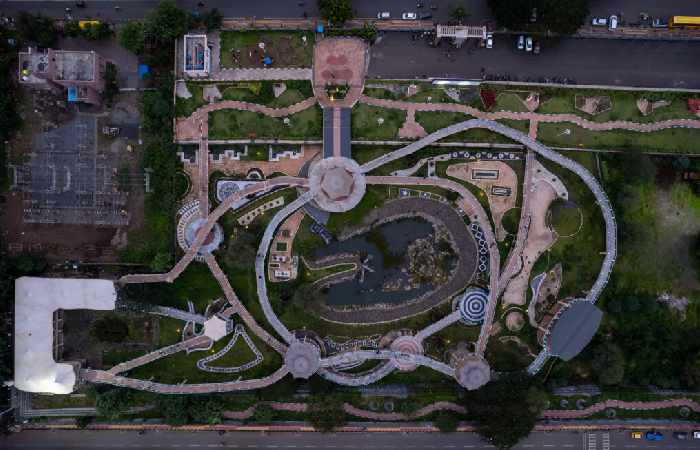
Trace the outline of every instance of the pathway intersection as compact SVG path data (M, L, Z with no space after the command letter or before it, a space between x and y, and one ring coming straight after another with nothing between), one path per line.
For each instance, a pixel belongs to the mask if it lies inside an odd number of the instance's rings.
M190 117L179 120L176 126L179 139L199 140L196 177L198 209L180 220L201 220L194 239L180 260L167 273L126 275L119 280L120 284L173 282L195 260L204 261L221 288L229 305L217 314L225 321L237 314L252 332L283 357L283 366L264 378L200 384L163 384L119 375L148 362L188 349L211 346L212 339L203 334L118 365L109 370L82 370L83 380L164 393L201 393L256 389L277 382L288 374L296 378L310 378L314 373L339 384L356 386L374 383L396 370L409 371L425 366L451 377L466 389L476 389L489 381L491 371L484 357L489 338L493 332L495 314L500 296L519 269L531 220L528 205L536 157L545 158L574 172L592 191L603 214L606 229L605 256L597 280L583 300L594 304L607 282L617 254L616 225L610 202L597 180L582 166L536 141L538 123L570 122L591 130L625 129L646 132L675 127L700 128L700 121L683 119L641 124L623 121L597 123L569 114L516 113L504 111L488 113L460 104L416 103L371 98L361 94L366 68L366 47L353 39L342 38L337 40L324 40L328 46L317 60L327 62L328 68L314 66L314 97L286 108L276 109L244 102L224 101L199 108ZM443 189L457 194L455 205L471 223L480 226L489 255L488 289L482 294L487 300L478 313L484 317L473 351L444 362L424 354L424 340L461 320L469 322L465 307L461 307L421 329L391 339L391 345L375 349L355 349L327 355L307 331L289 330L276 314L268 296L266 263L275 232L288 216L309 204L331 213L351 210L363 199L367 185L428 187ZM333 151L310 164L309 178L282 176L260 181L232 194L211 211L209 204L209 172L208 125L209 113L225 109L253 111L273 117L283 117L313 106L318 102L325 108L331 108ZM522 213L515 242L503 268L493 225L487 212L473 193L462 183L440 177L388 176L371 175L376 168L410 155L447 137L473 128L482 128L505 136L526 146ZM284 188L296 188L298 197L275 213L265 230L255 258L256 289L262 312L271 331L260 325L241 302L211 251L202 249L209 235L224 214L244 207L252 196ZM375 106L406 110L410 122L415 121L415 111L452 111L475 117L425 135L414 123L409 123L406 132L419 139L360 166L339 148L341 107L350 107L357 101ZM326 85L346 81L349 88L346 96L336 102L326 93ZM525 134L496 121L501 119L530 120L529 133ZM343 372L342 368L355 366L366 361L377 361L373 368L361 373ZM530 372L535 373L549 357L549 350L545 347L530 367ZM340 52L344 44L349 45L347 53ZM444 298L453 298L459 291Z

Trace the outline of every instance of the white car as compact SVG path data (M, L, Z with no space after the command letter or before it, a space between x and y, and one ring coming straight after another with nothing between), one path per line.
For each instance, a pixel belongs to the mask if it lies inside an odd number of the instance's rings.
M405 20L416 20L417 18L417 17L416 13L412 12L404 12L402 15L402 19Z
M486 48L489 49L493 48L493 35L492 33L488 33L486 36Z
M609 30L614 30L617 28L618 24L618 17L615 15L611 15L609 19Z
M524 35L520 35L518 38L517 45L517 49L519 50L523 50L524 48L525 39Z
M693 434L693 439L700 439L700 431L694 431Z
M595 26L607 26L607 22L608 22L607 18L593 18L592 21L592 25Z
M390 19L390 13L388 12L379 12L377 15L377 19Z
M531 52L533 49L533 42L532 38L528 36L526 39L525 49L527 52Z

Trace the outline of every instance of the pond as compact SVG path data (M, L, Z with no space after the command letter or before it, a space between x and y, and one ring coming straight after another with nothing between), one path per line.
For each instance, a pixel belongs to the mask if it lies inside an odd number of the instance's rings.
M372 271L365 271L363 281L359 276L354 279L330 285L328 293L328 304L332 306L355 305L370 305L378 303L401 303L415 298L432 290L434 286L428 282L417 287L409 288L406 253L409 245L418 239L425 238L434 233L433 225L424 219L411 218L398 220L381 225L366 232L343 241L336 241L326 246L317 249L314 254L317 259L331 255L349 253L358 253L364 258L366 257L367 264ZM400 289L386 290L381 289L385 284L400 285Z

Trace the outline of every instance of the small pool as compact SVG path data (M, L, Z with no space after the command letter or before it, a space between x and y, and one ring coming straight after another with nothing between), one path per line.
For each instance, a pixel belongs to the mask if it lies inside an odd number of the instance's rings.
M401 219L378 226L362 234L343 241L337 241L316 250L314 256L318 258L336 254L349 253L358 253L369 256L368 266L375 272L366 271L363 282L358 278L329 286L328 304L332 306L355 305L369 305L379 303L402 303L415 298L433 289L432 283L424 284L417 288L396 290L383 292L381 287L388 282L393 283L408 280L406 254L408 246L418 239L424 238L434 233L433 224L421 218Z

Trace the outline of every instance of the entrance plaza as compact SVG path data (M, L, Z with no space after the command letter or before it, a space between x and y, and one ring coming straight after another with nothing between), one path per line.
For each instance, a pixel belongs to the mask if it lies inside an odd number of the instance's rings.
M126 274L115 282L95 281L112 295L104 305L102 291L83 289L81 302L92 307L113 308L114 292L134 284L175 282L192 264L208 268L224 296L201 312L159 307L156 312L182 321L182 327L194 330L179 342L105 369L82 367L75 372L57 371L48 353L49 334L27 332L25 350L47 346L41 367L48 382L22 384L19 388L34 392L70 393L76 377L83 382L109 384L160 393L200 393L251 390L268 386L289 376L304 379L317 375L342 386L364 386L393 374L427 368L447 376L467 390L477 389L491 380L493 355L503 344L494 340L504 331L503 302L508 296L509 325L528 315L526 290L536 260L560 237L547 217L551 202L568 197L564 181L543 166L567 168L590 192L600 209L605 233L601 268L592 286L579 286L579 295L560 298L541 322L519 321L539 334L538 342L521 342L535 357L529 357L529 373L536 374L551 356L568 360L585 347L599 325L601 313L594 304L605 287L617 254L616 225L610 202L598 181L584 166L536 141L536 123L558 118L536 113L487 112L453 102L407 102L366 96L364 81L369 60L366 43L356 38L326 38L316 42L312 71L313 96L288 107L268 107L248 101L215 101L178 120L176 140L194 145L194 157L184 163L191 185L175 218L182 255L167 273ZM212 155L211 145L227 145L211 138L211 115L227 110L252 112L281 119L317 105L331 110L329 132L323 131L323 149L330 138L332 151L318 151L318 141L308 151L288 153L300 163L280 165L280 161L236 155L247 165L248 181L211 204L210 175L223 167L236 167L234 159L221 166L222 154ZM392 110L415 113L465 113L464 120L434 130L368 157L340 132L340 110L359 104ZM196 367L211 372L217 359L238 348L236 342L246 343L252 352L252 360L217 371L232 375L215 381L170 383L133 376L139 367L185 352L202 355ZM264 222L255 244L255 305L241 298L220 263L225 243L247 229L249 222L232 232L222 219L251 213L251 224ZM289 314L280 314L279 280L269 281L271 258L294 258L300 254L299 279L287 281L295 290L310 289L298 314L308 314L316 325L289 325ZM457 152L434 145L475 132L486 132L519 145L519 158L505 152ZM339 285L361 291L374 282L375 290L367 299L349 306L333 304L322 297ZM18 289L18 301L36 309L54 296L47 291ZM389 225L410 219L420 230L410 242L402 242ZM279 364L270 372L251 377L247 374L274 355ZM527 133L497 121L506 118L531 121L533 132ZM17 373L24 373L35 358L17 357ZM295 213L301 224L290 236L285 221ZM253 155L257 141L250 139L244 154ZM343 250L320 252L332 241ZM198 65L202 51L194 48L192 65ZM434 341L440 339L448 348L436 352ZM501 223L510 211L510 227ZM603 129L606 123L583 123ZM269 167L289 167L286 173ZM58 302L56 308L76 307ZM217 342L231 342L222 349Z

